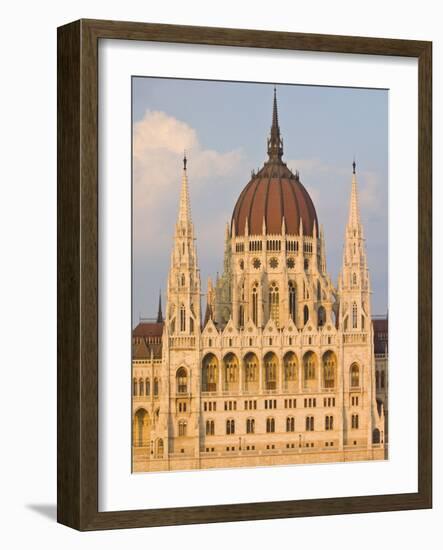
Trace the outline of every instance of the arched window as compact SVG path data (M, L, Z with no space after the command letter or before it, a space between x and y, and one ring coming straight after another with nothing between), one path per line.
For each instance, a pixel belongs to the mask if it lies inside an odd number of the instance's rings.
M186 436L187 434L187 422L184 420L180 420L178 424L178 434L181 438L181 436Z
M286 422L286 431L289 432L294 432L295 430L295 421L294 417L287 417Z
M163 458L164 448L163 439L159 439L157 445L157 457L159 458Z
M241 304L239 307L239 324L240 328L243 328L244 326L244 306Z
M255 419L251 418L248 418L246 422L246 433L251 434L251 433L255 433Z
M246 390L251 389L257 385L258 381L258 361L257 356L253 353L248 353L244 359L244 365L245 373L244 371L245 377L244 375L245 388Z
M276 355L272 352L270 352L265 355L264 362L265 385L265 389L270 390L275 390L277 387L277 373L278 361Z
M154 397L157 397L159 393L159 383L157 378L154 378Z
M309 319L309 309L307 305L305 305L303 309L304 324L306 325Z
M227 420L226 421L226 434L229 435L235 434L235 420L233 419L229 419Z
M273 418L267 418L266 421L266 431L267 433L271 433L275 432L275 419Z
M253 322L257 327L258 323L258 283L254 283L252 290L252 320Z
M275 323L278 328L279 324L279 290L278 286L276 282L272 282L270 286L269 293L269 309L270 317Z
M289 294L289 311L290 317L295 324L296 322L296 309L297 305L296 300L296 287L295 282L291 281L290 281L288 286Z
M358 414L353 414L351 418L351 425L352 429L358 429L359 427L359 418Z
M333 416L328 415L326 416L325 417L325 430L333 430Z
M309 268L309 261L308 259L304 259L304 269L306 272Z
M148 378L146 378L145 384L146 396L150 396L151 391L150 384L150 379Z
M215 431L215 425L213 420L207 420L206 423L206 434L207 436L212 435L214 435Z
M218 361L214 354L208 354L203 358L202 371L202 391L207 392L213 392L217 391L218 371Z
M191 316L190 318L190 332L191 334L194 333L194 320Z
M181 286L185 286L185 275L183 274L181 274Z
M380 430L376 428L373 431L373 435L372 440L373 444L380 444L381 437L380 436Z
M144 381L145 380L141 379L139 381L139 395L142 396L144 395Z
M318 310L318 326L321 327L325 325L326 321L326 311L324 307L322 306L320 306Z
M284 357L284 378L285 382L296 381L297 379L297 358L294 352L288 352Z
M180 331L183 332L186 330L186 313L185 306L182 304L180 307Z
M320 281L317 281L317 300L320 301L321 299L321 286Z
M306 418L305 427L306 431L314 431L314 417L312 416L307 416Z
M234 389L233 385L238 384L238 360L236 356L232 353L228 353L223 360L223 371L224 389L228 390L230 389Z
M336 367L337 363L335 354L331 351L327 351L323 356L323 388L331 389L335 387L335 377Z
M138 387L137 380L135 377L133 380L133 395L136 396L137 396L138 391Z
M352 306L352 328L356 329L357 327L357 304L354 302Z
M352 282L353 286L357 286L357 276L355 272L354 272L352 276Z
M315 354L312 352L307 352L304 356L303 360L304 374L304 380L307 381L316 379L316 368L317 360Z
M134 416L133 437L133 446L146 446L149 444L150 428L149 415L145 409L138 409Z
M176 376L177 388L177 393L187 393L188 389L188 380L186 368L182 367L177 370Z
M351 387L359 387L360 385L360 375L359 368L357 364L353 364L351 367L350 373L351 381Z

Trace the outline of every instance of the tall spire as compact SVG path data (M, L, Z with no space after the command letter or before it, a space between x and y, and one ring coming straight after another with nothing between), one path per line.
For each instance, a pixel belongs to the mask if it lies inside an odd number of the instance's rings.
M162 307L161 296L161 291L160 289L159 296L158 312L157 317L157 323L162 323L163 321Z
M350 203L349 206L348 227L358 229L361 227L360 215L357 184L356 175L356 164L354 159L352 166L353 166L351 193Z
M281 161L283 153L283 142L280 135L280 130L278 120L278 112L276 91L276 87L274 86L273 112L271 129L270 136L267 143L268 147L268 153L270 161Z
M181 191L179 208L178 221L186 224L191 221L190 203L189 196L188 184L187 171L187 159L186 154L184 154L183 161L183 169Z

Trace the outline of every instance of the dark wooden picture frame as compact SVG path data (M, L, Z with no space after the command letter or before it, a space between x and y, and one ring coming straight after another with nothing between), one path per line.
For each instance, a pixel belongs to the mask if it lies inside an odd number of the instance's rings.
M58 412L58 455L57 460L58 522L80 530L91 530L326 515L430 508L432 504L432 79L432 42L309 34L90 20L80 20L58 28ZM419 298L418 305L418 491L414 493L222 505L106 512L98 512L98 179L98 44L100 39L132 40L342 53L413 57L418 59L418 231Z

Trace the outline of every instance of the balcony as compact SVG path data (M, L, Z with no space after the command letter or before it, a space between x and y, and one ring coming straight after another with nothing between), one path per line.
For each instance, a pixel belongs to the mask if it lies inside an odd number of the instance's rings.
M196 340L195 336L170 336L169 339L170 349L191 349L195 348Z

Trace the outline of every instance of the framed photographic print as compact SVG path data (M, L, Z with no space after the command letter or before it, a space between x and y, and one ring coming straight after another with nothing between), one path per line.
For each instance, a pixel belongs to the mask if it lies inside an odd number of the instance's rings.
M431 334L432 210L431 42L87 20L80 20L58 30L58 521L76 529L89 530L426 508L432 506L432 345Z

